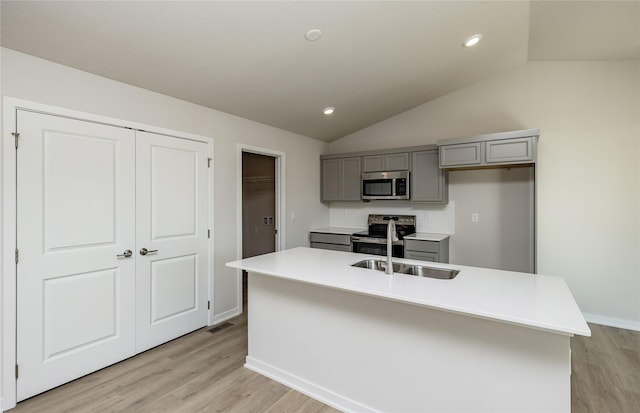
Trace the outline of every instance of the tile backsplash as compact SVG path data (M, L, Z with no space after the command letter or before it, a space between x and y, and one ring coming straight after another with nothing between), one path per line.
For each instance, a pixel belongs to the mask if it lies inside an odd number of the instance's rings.
M417 232L423 232L447 234L455 235L455 201L450 201L445 205L414 204L407 202L400 203L396 201L374 201L369 203L359 202L348 203L338 202L332 203L330 207L330 226L338 227L366 228L368 215L372 214L395 215L416 215L416 220Z

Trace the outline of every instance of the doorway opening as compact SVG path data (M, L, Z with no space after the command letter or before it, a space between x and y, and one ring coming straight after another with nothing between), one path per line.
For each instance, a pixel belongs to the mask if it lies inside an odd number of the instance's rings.
M273 156L243 151L242 156L242 258L247 258L276 251L277 226L278 222L276 206L276 158ZM242 304L245 308L247 297L247 273L243 270L242 279Z

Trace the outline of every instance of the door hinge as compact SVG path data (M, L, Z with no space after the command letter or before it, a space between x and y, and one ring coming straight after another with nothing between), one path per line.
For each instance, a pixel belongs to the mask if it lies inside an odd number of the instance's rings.
M208 160L208 168L212 167L211 166L212 158L207 158Z
M18 379L19 375L19 367L17 363L15 366L15 378Z
M208 309L210 309L210 301L208 301Z
M15 263L18 264L19 258L19 251L16 247L15 252Z
M212 230L208 229L208 238L211 238L211 231Z
M11 134L14 136L15 140L15 148L17 149L19 145L19 138L20 134L17 132L15 132Z

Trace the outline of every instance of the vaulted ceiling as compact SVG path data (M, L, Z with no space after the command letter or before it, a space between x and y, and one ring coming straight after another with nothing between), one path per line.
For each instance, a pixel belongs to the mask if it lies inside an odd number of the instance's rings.
M1 46L113 79L321 140L332 141L489 76L529 61L560 60L640 60L640 1L152 1L1 1ZM462 41L476 33L483 34L480 44L469 49L461 46ZM309 41L304 36L311 28L322 31L320 39ZM323 116L322 109L329 106L337 108L333 115Z

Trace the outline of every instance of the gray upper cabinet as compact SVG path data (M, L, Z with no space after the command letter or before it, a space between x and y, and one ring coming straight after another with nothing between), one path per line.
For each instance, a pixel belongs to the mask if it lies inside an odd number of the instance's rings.
M393 153L389 154L385 154L365 156L363 158L363 172L387 171L404 170L409 170L410 162L409 153Z
M442 140L438 141L441 168L464 168L505 166L523 164L535 164L536 160L537 140L540 130L534 129L518 131L506 132L484 135L470 138Z
M452 145L440 146L439 150L440 152L440 166L455 166L478 165L482 163L482 152L483 146L478 142L476 143L458 144Z
M438 150L425 150L427 151L412 152L412 165L410 181L411 183L411 202L426 202L443 203L448 201L447 172L439 168L439 161Z
M377 155L375 156L369 156L363 157L363 172L382 171L384 170L384 155Z
M324 202L337 201L357 201L361 200L361 193L360 189L361 179L361 157L353 157L349 158L327 159L322 160L321 200Z
M361 176L363 172L390 171L410 171L410 188L411 202L421 202L444 203L448 202L447 178L447 171L441 170L439 166L439 156L436 144L395 149L341 154L330 154L321 156L321 201L325 202L344 201L361 201Z
M491 141L486 142L486 163L523 162L533 162L533 137L526 137L528 138L514 139L510 139Z

